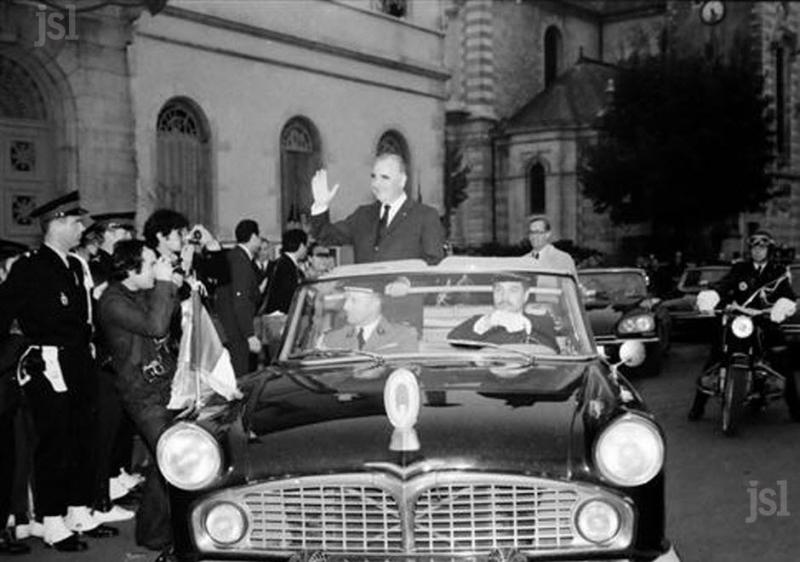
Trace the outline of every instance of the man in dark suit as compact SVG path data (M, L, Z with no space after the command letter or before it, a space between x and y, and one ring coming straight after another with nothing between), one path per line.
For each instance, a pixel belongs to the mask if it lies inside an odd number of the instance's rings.
M775 241L767 231L759 230L752 234L748 240L750 248L750 260L734 264L729 272L709 289L698 294L697 307L702 311L709 311L733 303L760 310L771 309L770 317L756 317L753 322L758 322L762 330L763 346L768 352L772 367L785 377L784 397L792 420L800 423L800 399L797 392L793 365L787 352L785 339L778 326L793 311L797 299L785 267L773 260L770 254L774 251ZM698 380L693 403L688 416L690 422L702 418L708 397L706 390L713 384L713 370L722 357L722 334L718 328L713 335L710 355Z
M94 297L99 299L100 295L110 279L112 268L112 259L113 249L116 242L133 238L135 230L134 224L135 212L113 212L100 214L90 215L95 222L86 231L94 231L99 239L99 248L97 254L93 256L89 263L95 287Z
M307 234L301 229L291 229L284 232L282 236L282 243L281 254L276 263L268 281L265 311L267 314L277 311L288 313L292 298L297 287L304 277L300 263L307 255L308 239Z
M325 245L352 244L356 263L404 259L422 259L431 264L438 263L444 256L444 233L437 212L434 208L411 200L405 192L407 177L406 165L401 156L394 154L382 154L375 159L371 176L371 189L377 201L371 204L363 205L342 221L331 223L328 210L330 202L338 191L339 183L329 190L326 170L319 170L312 179L312 189L314 200L311 210L311 235Z
M252 220L246 219L239 222L235 229L237 245L226 253L230 277L230 281L218 288L216 298L216 310L223 328L225 345L229 351L233 368L236 376L242 376L255 368L254 356L261 352L261 342L254 332L253 320L259 304L260 296L258 284L258 274L253 258L261 243L258 224Z
M74 191L34 209L30 216L39 219L44 235L43 244L37 251L16 261L5 282L0 285L0 338L7 338L12 321L16 319L29 344L21 359L21 381L38 437L34 455L33 475L36 513L43 518L45 543L63 551L79 551L87 549L87 543L79 539L78 532L100 537L113 535L117 530L103 525L93 517L88 507L93 502L93 486L96 468L93 430L96 407L96 371L90 347L93 326L89 311L89 296L84 283L84 271L78 259L68 253L79 243L84 227L81 221L86 211L80 207L78 192Z

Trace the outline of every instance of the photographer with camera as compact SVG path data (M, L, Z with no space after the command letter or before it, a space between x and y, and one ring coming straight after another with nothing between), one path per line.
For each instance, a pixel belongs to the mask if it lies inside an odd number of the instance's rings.
M130 416L154 458L158 438L174 416L167 408L170 396L172 379L177 365L177 356L170 332L170 321L179 309L178 289L183 283L183 276L175 271L172 261L166 256L156 257L156 253L140 240L125 240L117 243L112 256L112 282L99 301L99 321L110 350L114 369L117 374L117 387L125 409ZM155 467L151 467L145 483L140 507L136 515L136 540L138 544L156 550L168 549L171 544L169 505L166 485ZM167 561L168 553L160 557Z

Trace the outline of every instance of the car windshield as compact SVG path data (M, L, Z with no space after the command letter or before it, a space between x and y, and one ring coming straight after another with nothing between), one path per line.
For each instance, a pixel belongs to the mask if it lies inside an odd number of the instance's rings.
M800 295L800 265L791 265L790 268L791 280L793 289L796 295Z
M337 275L335 271L323 278L300 286L289 315L279 360L349 360L368 361L396 356L440 356L467 353L503 354L508 356L573 358L592 356L596 353L586 330L574 280L571 276L528 271L449 271L441 266L421 266L412 271L346 276Z
M616 301L634 298L643 298L647 296L647 284L645 276L639 271L610 271L608 272L579 272L579 279L583 292L584 298L589 301L598 300L605 300Z
M684 277L681 284L684 289L703 288L711 284L716 282L725 276L730 268L697 268L689 269L684 273Z

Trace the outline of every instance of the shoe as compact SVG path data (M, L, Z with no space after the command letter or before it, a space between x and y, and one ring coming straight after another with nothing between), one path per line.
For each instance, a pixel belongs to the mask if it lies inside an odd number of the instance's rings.
M52 548L59 551L66 552L76 552L88 550L88 544L84 541L80 540L77 534L73 534L68 537L59 541L51 543L45 542L45 548Z
M100 521L95 520L87 506L70 506L67 511L67 515L64 519L64 523L69 530L76 533L85 533L95 528L100 525Z
M130 490L140 485L145 481L145 477L138 473L134 473L130 474L123 469L121 469L120 474L116 478L120 484Z
M13 537L10 529L6 529L0 532L0 554L17 555L26 554L30 552L30 546L21 542Z
M93 538L106 538L115 537L119 535L119 531L117 528L102 524L101 524L96 527L81 534Z
M109 496L112 501L120 499L127 495L131 490L120 482L119 478L121 477L116 477L109 479Z
M135 512L114 504L110 509L104 511L102 510L95 510L91 512L94 519L102 524L103 523L116 522L130 520L135 516Z

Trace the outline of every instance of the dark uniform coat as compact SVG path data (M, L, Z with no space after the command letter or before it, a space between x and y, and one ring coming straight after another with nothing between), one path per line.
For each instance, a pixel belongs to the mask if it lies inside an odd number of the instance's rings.
M28 343L34 346L52 346L57 348L57 361L67 390L59 393L45 376L45 367L39 348L31 349L25 363L30 379L24 386L39 441L35 452L34 473L36 513L41 516L65 515L68 505L91 505L94 476L93 428L96 397L96 374L90 348L92 328L89 316L88 295L83 280L83 269L77 257L67 256L68 266L53 249L43 245L40 249L20 259L14 264L6 281L0 285L0 337L6 338L11 324L15 317Z
M233 367L237 377L249 372L249 350L247 339L255 334L253 321L260 299L258 274L255 265L243 248L237 245L226 253L230 275L230 282L218 288L215 302L216 310L224 331L225 343L230 353Z
M787 277L773 286L773 282L786 273L786 268L772 261L767 261L759 274L751 260L734 264L731 269L725 276L711 287L720 294L720 306L735 302L742 305L754 293L763 287L767 287L750 302L748 306L761 309L771 307L780 297L795 301L796 297L792 288L791 280Z
M444 232L437 212L434 208L414 201L408 198L400 208L377 245L376 240L381 208L380 202L361 206L345 219L336 223L331 223L328 211L311 217L311 234L321 243L327 245L351 244L354 248L354 259L356 263L405 259L422 259L431 264L438 263L444 256Z

